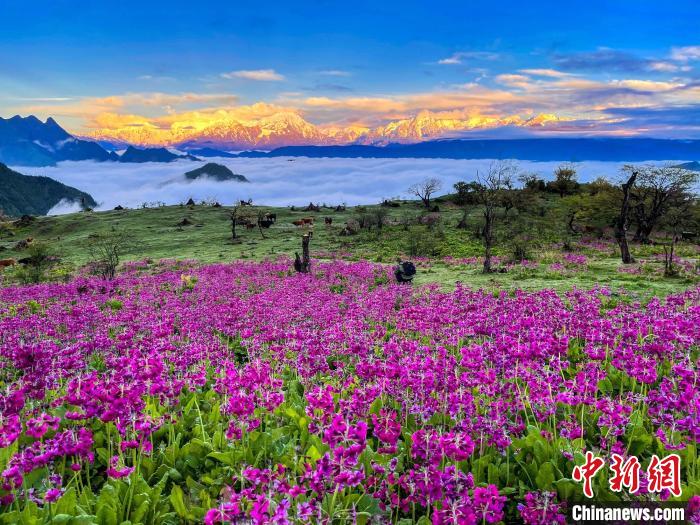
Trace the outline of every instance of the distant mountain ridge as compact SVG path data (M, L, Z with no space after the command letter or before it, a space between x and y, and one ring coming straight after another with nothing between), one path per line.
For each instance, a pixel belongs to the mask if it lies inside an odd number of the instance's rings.
M0 162L0 208L5 213L12 216L31 215L45 215L55 206L64 200L78 203L87 207L93 208L97 205L92 196L75 188L68 186L48 177L40 176L27 176L12 170Z
M113 151L106 151L100 144L72 136L50 118L43 122L33 116L0 119L0 162L20 166L48 166L64 160L85 160L131 162L171 162L178 159L197 160L201 157L266 157L289 156L358 158L402 158L498 159L507 158L537 161L579 161L590 160L635 162L649 160L671 160L700 161L700 140L637 138L565 138L455 139L425 140L425 138L444 132L495 125L492 121L483 117L468 119L439 119L426 113L371 130L367 128L319 129L294 113L282 112L251 123L223 122L209 127L187 140L187 133L174 137L179 141L176 147L189 153L182 156L163 147L138 148L131 143L120 157ZM515 117L498 120L498 125L545 126L556 120L552 115L540 115L526 120ZM150 131L139 128L135 136L142 143L152 133L171 130ZM119 138L115 142L94 138L109 147L123 147L127 144ZM229 153L225 150L245 150L237 154Z
M172 162L176 160L183 159L195 161L201 160L192 155L187 154L183 155L178 155L171 152L164 148L149 148L141 149L131 146L129 146L125 152L118 158L119 162L130 163L161 162Z
M243 151L238 156L250 158L287 156L319 158L327 157L350 158L435 158L458 159L514 159L536 161L609 161L632 162L679 159L700 160L700 140L676 140L641 138L541 138L537 139L486 139L429 141L411 144L391 144L384 146L351 145L345 146L289 146L275 149L269 152L255 151Z
M94 142L76 138L64 130L54 119L49 117L46 122L42 122L33 115L25 118L18 115L8 119L0 118L0 162L7 164L31 166L48 166L60 161L71 160L92 160L101 161L116 160L116 155L108 152Z
M700 162L696 161L694 161L690 162L682 163L676 166L677 167L692 171L700 171Z

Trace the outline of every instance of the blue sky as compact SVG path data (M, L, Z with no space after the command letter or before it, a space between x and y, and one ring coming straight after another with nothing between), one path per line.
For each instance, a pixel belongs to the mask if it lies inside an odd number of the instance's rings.
M576 2L397 2L114 2L22 1L0 0L0 116L32 112L43 117L53 115L70 129L81 130L125 124L105 115L133 115L162 127L191 112L237 111L258 103L265 114L271 105L300 113L308 121L321 126L380 125L427 111L446 118L531 116L553 114L572 124L558 124L567 133L591 131L644 133L662 136L700 136L700 68L699 3L690 1L662 2L600 1Z

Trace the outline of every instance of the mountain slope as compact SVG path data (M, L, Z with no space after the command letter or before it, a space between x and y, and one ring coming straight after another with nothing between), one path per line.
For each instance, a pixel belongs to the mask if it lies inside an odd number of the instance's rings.
M197 169L185 173L185 177L189 180L194 180L203 177L208 177L218 181L234 180L240 182L249 182L245 176L233 173L229 168L223 165L214 163L208 163Z
M80 203L88 207L95 207L96 203L90 195L74 188L63 184L48 177L23 175L8 168L0 162L0 208L5 213L12 216L31 215L44 215L60 202L64 200Z
M700 140L674 140L635 138L587 138L543 139L516 139L452 140L428 141L411 144L399 144L393 143L383 147L362 145L334 146L289 146L276 149L269 152L247 151L240 153L240 157L267 157L288 156L358 158L438 158L461 159L515 159L537 161L581 161L588 160L634 162L676 159L700 160Z
M690 162L682 163L676 166L677 167L692 171L700 171L700 162L696 161L694 161Z
M141 149L129 146L125 152L119 157L119 162L130 163L161 162L171 162L176 160L183 159L198 161L199 159L191 155L177 155L169 151L165 148L151 148Z
M114 156L107 152L97 143L76 138L64 130L53 118L48 118L44 123L32 115L25 118L18 115L8 119L0 118L0 162L14 165L37 166L47 166L63 160L92 160L101 161L114 160Z

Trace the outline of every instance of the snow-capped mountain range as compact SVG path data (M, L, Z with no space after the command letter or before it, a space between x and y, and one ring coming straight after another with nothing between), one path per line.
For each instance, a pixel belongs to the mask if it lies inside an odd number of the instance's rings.
M542 127L560 121L555 115L541 114L528 118L523 118L517 115L503 118L480 116L462 119L444 118L424 112L410 118L393 121L378 127L349 126L345 127L317 126L307 121L297 113L289 111L282 111L256 120L238 120L229 117L218 120L200 129L185 126L165 128L153 126L128 126L112 129L98 129L88 134L86 138L119 144L127 143L142 146L172 146L184 148L194 148L209 147L227 150L266 149L292 145L341 145L350 144L381 145L389 143L407 143L440 138L455 138L468 131L476 129L489 129L506 126L529 127Z

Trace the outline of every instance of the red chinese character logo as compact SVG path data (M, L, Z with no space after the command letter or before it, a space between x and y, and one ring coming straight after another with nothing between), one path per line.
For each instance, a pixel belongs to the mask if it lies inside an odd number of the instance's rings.
M612 454L612 463L610 468L613 472L613 476L609 480L609 485L612 492L620 492L623 487L627 487L630 493L636 493L639 488L639 482L640 462L636 457L632 456L625 461L622 456L616 454Z
M584 465L575 467L572 474L575 481L579 482L583 480L584 484L583 492L586 497L593 498L592 479L595 475L604 465L604 460L598 457L594 456L592 452L587 451Z
M648 488L649 492L660 492L665 489L669 490L673 496L678 497L681 495L680 481L680 457L676 454L671 454L660 460L657 455L653 455L647 471L649 482Z

